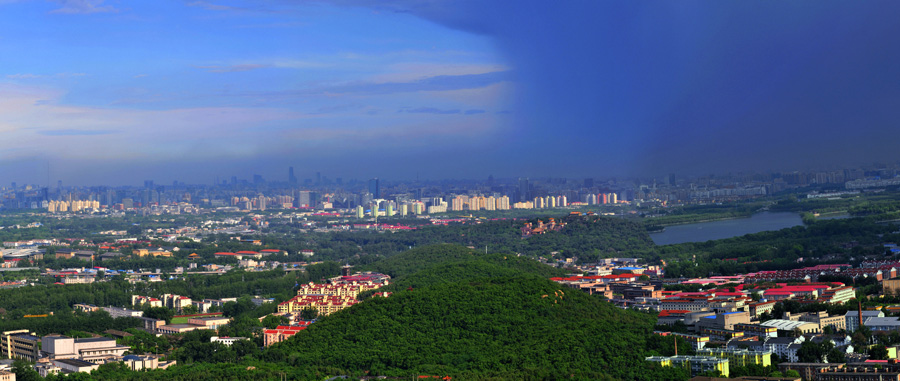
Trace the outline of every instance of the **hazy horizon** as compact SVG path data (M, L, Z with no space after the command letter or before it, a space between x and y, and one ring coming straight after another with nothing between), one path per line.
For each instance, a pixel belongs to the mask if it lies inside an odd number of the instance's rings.
M317 172L343 178L416 179L510 177L642 177L750 171L824 169L876 162L897 163L900 111L900 25L895 19L900 3L885 1L862 2L579 2L552 4L536 1L385 1L375 5L362 1L224 0L135 3L109 0L0 0L0 181L41 184L57 182L75 185L136 185L147 179L203 184L233 176L249 179L256 173L271 181L284 181L291 165L301 180Z

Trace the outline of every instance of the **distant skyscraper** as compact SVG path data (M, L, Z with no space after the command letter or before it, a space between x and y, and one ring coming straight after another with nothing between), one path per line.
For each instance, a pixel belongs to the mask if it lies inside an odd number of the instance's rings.
M154 181L152 180L145 180L144 183L144 187L148 189L149 189L154 187Z
M297 179L294 173L294 169L293 167L289 167L289 174L288 179L289 183L294 184L296 184L298 180Z
M518 195L518 201L522 202L525 201L531 201L532 198L531 195L529 180L528 178L519 178Z
M370 193L372 194L373 198L377 199L381 198L381 196L380 183L378 178L374 178L369 180L368 186L369 192Z

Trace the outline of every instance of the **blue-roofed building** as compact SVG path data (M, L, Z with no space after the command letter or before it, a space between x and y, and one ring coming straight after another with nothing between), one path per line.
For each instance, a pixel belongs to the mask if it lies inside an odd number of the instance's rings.
M723 330L733 330L735 324L741 323L746 324L750 324L750 316L748 312L744 311L738 311L736 312L728 312L707 316L699 320L697 324L698 328L706 327L707 328Z

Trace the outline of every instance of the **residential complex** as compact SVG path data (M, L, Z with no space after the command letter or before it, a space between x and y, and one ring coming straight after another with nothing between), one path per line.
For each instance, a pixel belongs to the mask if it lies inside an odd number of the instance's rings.
M357 295L362 292L377 289L389 283L390 277L383 274L369 273L331 278L327 284L318 284L310 283L301 287L294 298L279 304L278 313L289 313L306 309L312 309L322 316L328 315L346 308L358 303Z

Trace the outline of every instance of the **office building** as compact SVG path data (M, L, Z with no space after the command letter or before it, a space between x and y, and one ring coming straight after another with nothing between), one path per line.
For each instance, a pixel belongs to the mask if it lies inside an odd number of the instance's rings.
M34 333L27 330L4 331L0 337L0 344L2 344L2 356L11 359L22 359L33 362L40 358L39 344L40 340Z
M73 338L65 336L51 335L42 337L42 350L51 360L60 359L74 359L96 364L100 364L104 363L108 360L120 357L127 351L131 349L130 347L118 345L113 338L100 337L96 338Z
M368 185L368 189L370 194L372 194L372 197L376 199L382 198L379 179L378 178L374 178L369 180Z

